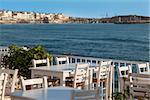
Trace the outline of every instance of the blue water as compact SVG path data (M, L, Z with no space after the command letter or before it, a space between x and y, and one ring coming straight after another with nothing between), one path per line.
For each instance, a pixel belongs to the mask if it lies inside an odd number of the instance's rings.
M16 44L20 46L26 45L29 46L33 46L39 44L43 45L50 53L55 54L62 54L64 53L77 55L88 56L106 58L120 59L125 60L136 60L149 61L149 50L150 52L149 43L150 40L149 37L150 32L149 31L150 27L149 24L52 24L54 25L48 24L34 24L36 25L29 24L31 25L23 24L18 24L14 25L0 25L0 45L3 46L8 46L12 44Z

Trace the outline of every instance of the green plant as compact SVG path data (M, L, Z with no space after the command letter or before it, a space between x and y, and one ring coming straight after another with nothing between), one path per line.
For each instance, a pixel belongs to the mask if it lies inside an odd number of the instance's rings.
M114 92L113 95L114 100L129 100L129 97L133 95L130 93L130 91L129 86L125 86L125 82L128 81L129 81L129 79L125 77L121 78L123 79L123 91L119 92Z
M38 45L32 48L28 49L21 48L15 45L11 45L10 47L9 45L9 55L4 57L4 62L7 68L8 67L10 69L19 69L19 75L29 78L30 78L31 73L30 72L29 67L33 66L32 65L32 64L31 60L34 59L43 59L48 57L50 60L51 56L41 45Z
M113 96L114 100L123 100L123 94L120 92L116 92L112 94L114 95Z

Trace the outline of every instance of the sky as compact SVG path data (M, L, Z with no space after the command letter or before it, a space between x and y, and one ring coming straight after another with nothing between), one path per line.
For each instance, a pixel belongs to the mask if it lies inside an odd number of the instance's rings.
M36 12L53 13L62 13L68 16L77 17L82 17L95 18L110 17L118 15L139 15L150 16L150 0L0 0L0 9L19 11L32 11Z

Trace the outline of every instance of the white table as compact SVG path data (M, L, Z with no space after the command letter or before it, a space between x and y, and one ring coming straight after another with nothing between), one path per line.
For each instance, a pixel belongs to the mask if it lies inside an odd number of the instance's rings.
M29 68L31 69L31 77L33 78L37 76L45 76L58 77L60 80L60 84L61 86L65 86L65 78L70 76L70 74L74 74L75 70L75 68L76 64L65 64L63 65L46 66L33 68ZM91 83L92 83L92 79L93 69L97 69L98 67L98 65L94 65L92 64L89 69L90 69L89 79L89 83L88 89L91 89L92 88L92 84L89 84Z
M24 91L15 92L11 94L11 100L71 100L72 96L72 92L73 90L77 91L81 91L73 88L67 87L51 87L47 89L37 89L29 90L22 92Z

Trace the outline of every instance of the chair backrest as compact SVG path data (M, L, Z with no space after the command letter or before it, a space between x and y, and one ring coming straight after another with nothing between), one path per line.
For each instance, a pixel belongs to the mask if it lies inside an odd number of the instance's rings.
M77 88L77 83L85 82L84 83L85 86L84 87L86 90L88 86L88 80L89 72L88 74L89 70L89 64L76 64L76 66L74 76L74 80L73 87L76 88Z
M108 61L102 61L100 64L100 66L110 66L112 61L110 60Z
M34 68L38 67L37 66L37 64L46 64L46 66L50 66L49 58L45 59L43 59L37 60L33 59L32 62Z
M138 97L142 97L143 99L144 100L146 99L144 98L150 98L150 75L146 74L132 73L129 74L130 85L129 90L130 88L130 93L131 93L133 97L130 96L130 99L134 97L134 98Z
M0 76L0 100L4 100L5 92L6 85L7 81L8 74L4 73L1 73Z
M9 95L11 93L15 91L15 88L17 81L18 69L13 70L11 69L4 69L3 68L2 73L7 73L8 75L6 87L6 94Z
M117 69L118 73L117 71L118 75L118 85L119 89L118 87L119 92L122 92L122 94L127 87L128 87L129 82L128 78L129 80L129 73L132 73L132 69L131 65L127 65L129 66L118 66L118 71Z
M111 66L111 61L107 61L105 62L101 62L99 67L98 72L96 76L97 76L96 88L99 88L100 90L100 95L101 93L100 98L100 100L103 99L101 100L105 99L103 100L107 99L106 100L111 97L112 93L112 86L113 76L112 78L113 74L113 66Z
M138 69L138 71L140 74L144 73L142 74L147 73L149 72L150 74L150 67L149 63L141 63L143 64L139 64L137 65Z
M101 62L97 73L97 79L102 79L107 77L109 70L110 72L111 61L104 61L106 62Z
M66 55L66 57L56 57L56 64L58 65L65 64L69 64L69 59Z
M132 70L131 65L127 65L129 66L123 66L119 67L118 65L118 75L119 77L123 77L127 78L129 74L129 70L131 74L132 72Z
M78 90L80 91L73 90L71 98L71 100L99 100L99 90L87 90L89 91L82 90Z
M31 86L31 88L42 88L40 87L44 88L47 88L48 86L47 81L47 77L45 76L42 78L37 78L24 80L22 76L20 77L21 79L21 84L23 91L24 91L28 90L26 88L26 86Z

